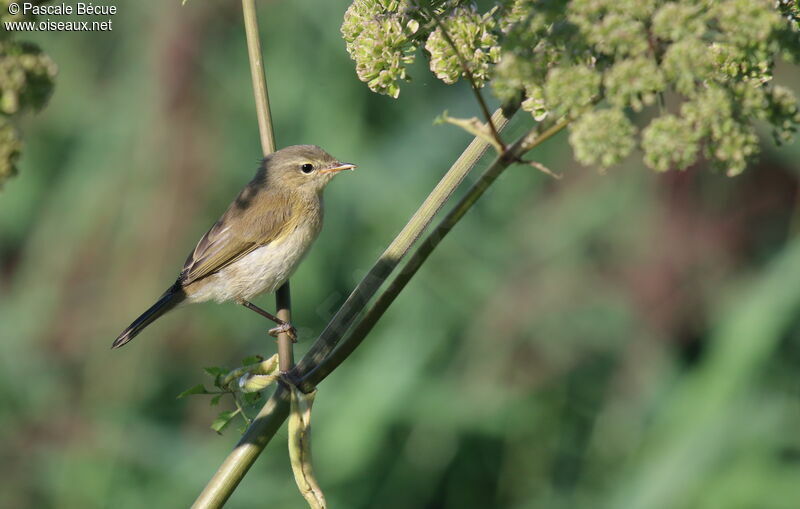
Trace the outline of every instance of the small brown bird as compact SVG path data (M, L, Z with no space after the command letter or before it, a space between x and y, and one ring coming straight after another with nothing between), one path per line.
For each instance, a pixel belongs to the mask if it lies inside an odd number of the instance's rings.
M354 169L356 165L339 162L319 147L312 145L300 145L284 148L266 157L254 177L244 188L222 216L200 240L194 250L188 257L178 278L155 303L117 337L111 348L117 348L129 342L154 320L184 301L191 303L212 300L220 302L232 300L274 321L279 325L268 332L273 336L285 331L295 340L297 331L291 325L249 302L255 296L276 290L288 279L320 232L323 216L322 192L334 175L341 171Z

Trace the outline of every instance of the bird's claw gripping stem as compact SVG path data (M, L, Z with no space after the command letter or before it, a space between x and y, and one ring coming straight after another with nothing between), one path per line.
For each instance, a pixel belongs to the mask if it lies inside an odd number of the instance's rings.
M295 344L297 341L297 331L294 326L287 322L285 322L271 329L269 329L268 334L271 336L276 337L282 333L286 333Z

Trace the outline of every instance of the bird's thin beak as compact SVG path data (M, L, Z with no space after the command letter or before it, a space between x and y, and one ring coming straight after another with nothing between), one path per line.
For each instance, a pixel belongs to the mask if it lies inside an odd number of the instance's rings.
M333 167L319 170L319 173L325 174L328 173L335 173L346 170L352 170L356 168L356 165L348 163L339 163L338 165Z

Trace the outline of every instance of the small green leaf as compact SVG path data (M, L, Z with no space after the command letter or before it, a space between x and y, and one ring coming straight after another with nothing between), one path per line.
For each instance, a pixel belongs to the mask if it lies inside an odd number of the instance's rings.
M202 368L206 373L214 378L214 385L219 388L225 389L222 382L223 378L228 371L223 368L215 366L211 367Z
M210 394L210 392L205 388L203 384L198 384L184 391L177 395L176 399L180 399L193 394Z
M245 366L262 362L264 359L264 357L260 355L253 355L251 356L245 357L242 361L242 365Z
M237 410L231 411L224 411L218 414L217 418L213 422L211 425L211 429L220 434L224 428L228 426L228 425L239 412L238 408Z
M228 371L220 367L212 366L214 367L206 367L202 369L209 375L214 377L218 376L223 375Z
M215 396L210 400L210 405L213 406L214 406L218 405L220 400L223 395L224 394L219 394Z

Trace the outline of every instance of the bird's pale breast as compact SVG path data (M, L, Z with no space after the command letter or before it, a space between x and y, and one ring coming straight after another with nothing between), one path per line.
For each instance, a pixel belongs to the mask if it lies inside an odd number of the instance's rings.
M315 221L310 224L300 224L290 233L251 252L215 273L192 284L188 296L188 301L195 302L214 300L219 302L231 300L248 300L260 294L274 292L290 277L320 232L320 222Z

